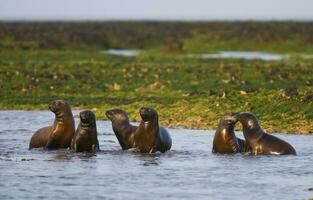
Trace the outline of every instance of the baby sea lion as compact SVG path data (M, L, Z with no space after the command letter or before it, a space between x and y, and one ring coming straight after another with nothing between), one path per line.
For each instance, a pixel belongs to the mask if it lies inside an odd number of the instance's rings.
M75 124L73 115L70 107L66 101L62 100L55 100L49 105L49 109L55 114L55 119L53 125L46 127L41 128L35 132L31 138L29 145L29 149L43 147L50 149L66 148L70 147L70 144L75 131Z
M129 119L125 111L124 111L120 109L110 109L112 110L107 110L105 114L106 114L107 118L111 120L113 130L119 142L119 143L123 150L127 150L133 147L134 140L133 142L133 136L138 126L134 126L130 124Z
M142 119L134 135L134 145L133 147L140 151L142 153L154 153L158 151L162 152L163 153L171 148L172 144L172 140L170 135L166 128L159 126L158 115L157 111L151 108L146 107L142 107L140 110L140 115Z
M71 145L71 149L75 151L76 152L95 152L100 149L99 148L99 144L97 136L97 131L96 120L95 116L93 112L89 110L85 110L85 111L80 112L79 117L80 115L80 122L72 140Z
M220 153L224 154L233 153L238 153L249 152L250 150L249 146L246 142L245 140L240 139L235 136L234 129L236 123L236 119L232 116L230 115L226 115L220 119L218 127L215 133L215 135L213 141L213 147L212 152L215 153Z
M288 143L278 138L263 131L259 125L257 118L251 113L247 112L241 112L239 113L235 113L231 114L235 117L235 119L241 122L243 129L243 133L246 140L250 146L251 148L251 152L253 155L264 154L269 154L282 155L291 154L296 155L296 152L294 148Z

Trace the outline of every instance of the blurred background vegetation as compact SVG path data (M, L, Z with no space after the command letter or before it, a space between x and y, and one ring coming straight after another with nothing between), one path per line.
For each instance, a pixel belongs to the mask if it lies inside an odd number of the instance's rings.
M62 22L22 22L8 23L2 22L0 25L0 50L40 50L44 49L63 50L87 50L116 48L127 49L154 49L163 52L204 52L206 53L219 50L234 50L280 52L288 53L293 52L312 52L313 48L313 22L74 22L70 23Z

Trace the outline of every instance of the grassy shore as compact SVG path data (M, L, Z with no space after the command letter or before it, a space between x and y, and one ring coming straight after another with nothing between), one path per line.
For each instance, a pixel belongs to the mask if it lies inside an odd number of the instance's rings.
M179 127L209 129L215 129L219 118L224 114L231 111L249 111L255 113L259 119L262 127L270 132L277 132L301 134L308 134L313 132L313 60L294 57L286 60L269 62L259 60L213 59L206 59L187 57L187 53L213 52L217 50L265 50L278 53L282 52L294 55L312 52L313 40L310 34L313 29L302 24L282 24L240 25L251 29L255 26L260 39L269 34L268 40L262 40L259 46L253 46L256 36L246 40L240 36L235 37L235 26L227 23L215 25L194 25L174 26L177 31L170 29L170 38L164 33L156 34L149 37L145 35L139 46L133 41L141 41L137 33L124 39L128 42L117 41L117 36L112 34L111 39L107 36L100 40L86 33L85 38L91 45L78 37L77 43L72 44L67 37L70 32L65 28L48 28L36 25L7 24L0 24L0 44L0 109L47 109L47 104L53 99L66 99L73 108L84 109L93 109L99 119L105 119L104 110L117 107L127 110L131 120L138 121L139 117L138 110L142 105L154 107L159 111L161 124L173 127ZM103 48L118 48L138 48L146 50L137 57L128 58L108 55L100 52ZM207 29L220 34L218 42L211 46L207 44L211 41L209 34L205 34ZM276 39L275 30L281 29L280 33L290 33L290 37L284 35L286 43ZM143 30L149 26L145 24L141 26L126 23L129 31L139 26ZM217 31L233 27L231 32L227 34ZM58 38L63 38L63 43L55 43ZM266 26L270 31L259 31ZM75 28L67 28L72 31L78 29L74 23ZM24 30L25 36L16 30ZM56 37L54 42L46 39ZM99 47L91 38L100 43ZM59 30L63 35L55 34ZM45 28L55 32L44 31ZM81 29L88 25L80 25ZM118 33L124 33L122 28ZM43 32L37 33L38 28ZM161 38L162 34L168 39ZM149 28L144 34L148 34ZM236 44L242 44L236 48ZM72 37L76 36L74 31ZM98 41L107 41L102 43Z
M132 120L138 120L138 107L145 105L154 107L160 112L160 120L162 124L174 127L178 126L192 128L215 128L219 118L226 112L235 111L250 111L255 113L259 118L263 127L267 130L290 133L308 133L313 131L312 93L313 89L313 81L312 77L313 67L312 60L293 60L274 62L230 60L205 60L174 55L170 56L140 56L136 58L125 58L110 56L98 52L34 51L19 51L1 53L0 68L0 95L0 109L47 109L47 103L54 99L67 99L73 107L94 109L100 119L104 119L104 110L114 107L119 107L128 111Z

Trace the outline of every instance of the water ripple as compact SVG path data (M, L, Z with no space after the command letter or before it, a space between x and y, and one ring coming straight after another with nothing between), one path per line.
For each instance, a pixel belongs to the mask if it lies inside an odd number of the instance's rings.
M313 196L313 192L309 188L313 188L313 173L311 168L313 161L313 136L277 135L291 143L298 152L298 156L254 156L242 154L230 155L211 154L213 131L176 129L169 129L174 141L172 149L164 154L142 154L130 151L122 151L112 129L111 123L107 121L98 121L99 140L101 151L94 154L80 153L76 154L68 150L47 151L43 149L28 150L28 143L31 136L38 128L52 123L54 117L50 112L40 111L0 111L0 199L81 199L86 198L93 199L183 199L306 199Z

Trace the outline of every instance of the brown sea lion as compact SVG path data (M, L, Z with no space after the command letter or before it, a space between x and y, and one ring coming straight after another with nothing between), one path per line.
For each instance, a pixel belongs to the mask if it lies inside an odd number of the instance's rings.
M105 114L106 114L107 118L111 120L113 130L119 142L119 143L123 150L126 150L132 148L134 143L133 138L135 132L138 126L134 126L130 124L129 119L125 111L124 111L120 109L110 109L112 110L107 110Z
M250 148L246 141L238 138L235 136L234 129L236 123L236 119L232 116L230 115L226 115L220 119L219 124L214 136L212 152L215 153L220 153L224 154L233 153L238 153L249 152Z
M247 112L242 112L238 113L234 113L232 114L235 118L237 120L242 124L244 137L250 146L251 148L251 152L253 155L264 154L285 155L288 154L296 155L296 152L294 148L288 143L276 137L265 132L261 128L256 117L251 113Z
M142 107L140 110L140 115L142 119L134 135L134 148L143 153L154 153L158 151L162 152L163 153L170 149L172 145L172 140L170 135L166 128L162 127L164 126L159 126L158 115L157 111L151 108L146 107Z
M80 122L75 133L71 143L71 149L75 152L95 152L99 150L99 144L97 136L97 131L96 120L95 116L93 112L89 110L85 110L85 111L80 112L79 117L80 115Z
M70 144L75 131L75 124L73 115L70 107L66 101L60 100L55 100L49 105L49 109L55 114L55 119L53 125L51 126L41 128L35 132L31 138L29 145L29 149L36 148L44 147L48 149L69 148Z

